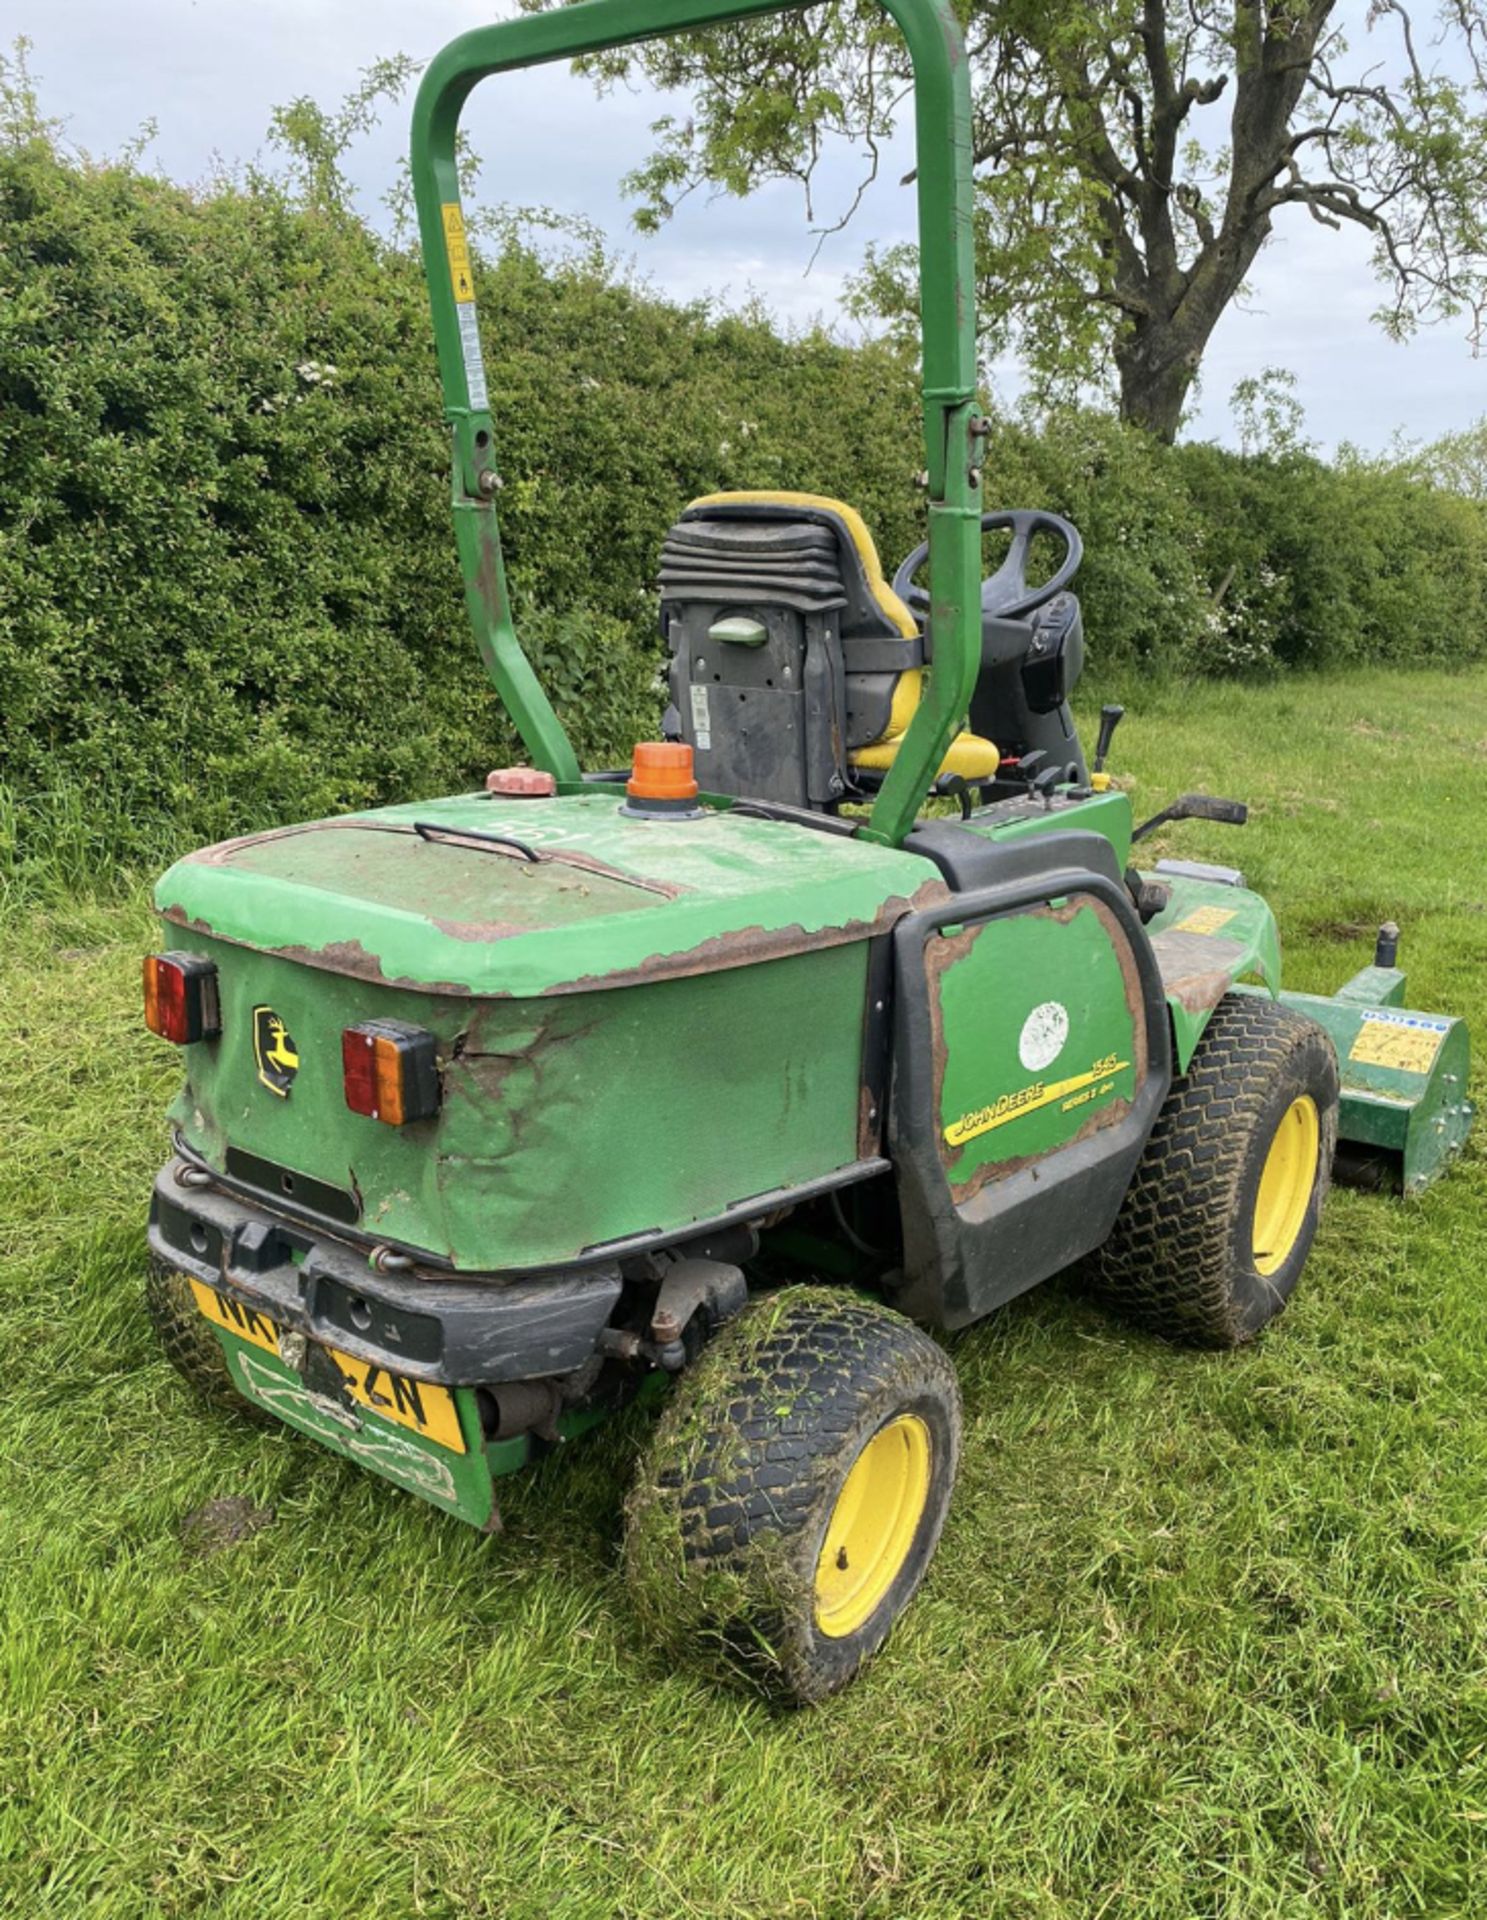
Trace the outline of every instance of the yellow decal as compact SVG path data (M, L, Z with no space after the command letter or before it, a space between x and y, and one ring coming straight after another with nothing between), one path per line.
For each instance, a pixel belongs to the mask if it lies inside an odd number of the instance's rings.
M441 213L452 285L455 301L462 304L474 301L475 296L471 260L460 207L458 202L442 204Z
M298 1051L283 1019L271 1007L260 1005L253 1010L253 1046L259 1081L280 1098L287 1097L300 1064Z
M1035 1082L1015 1092L1001 1095L990 1105L967 1113L944 1129L944 1138L949 1146L956 1147L1023 1116L1061 1101L1065 1101L1065 1110L1081 1105L1106 1090L1096 1085L1132 1064L1113 1055L1108 1055L1097 1061L1088 1071L1051 1083Z
M1236 916L1237 910L1208 905L1195 908L1180 921L1175 923L1170 930L1209 935L1217 932Z
M413 1380L331 1348L324 1349L341 1375L348 1397L360 1406L453 1452L467 1452L453 1395L443 1386ZM230 1296L193 1279L190 1284L199 1309L211 1321L228 1332L271 1353L279 1355L279 1329L269 1317Z
M1382 1010L1363 1014L1363 1022L1348 1054L1349 1061L1425 1076L1430 1072L1447 1031L1446 1023L1427 1016L1404 1015Z

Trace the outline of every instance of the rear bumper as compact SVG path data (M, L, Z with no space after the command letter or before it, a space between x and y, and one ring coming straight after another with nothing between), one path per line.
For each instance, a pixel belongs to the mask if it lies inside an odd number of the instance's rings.
M490 1384L565 1375L587 1363L621 1293L619 1265L594 1267L527 1280L441 1280L378 1272L355 1249L216 1189L180 1186L171 1163L156 1176L147 1239L157 1259L319 1343L409 1378L451 1386Z

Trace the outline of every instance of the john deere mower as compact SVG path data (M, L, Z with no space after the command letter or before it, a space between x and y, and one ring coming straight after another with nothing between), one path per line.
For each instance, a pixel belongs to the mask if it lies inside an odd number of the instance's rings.
M172 1155L153 1187L149 1309L169 1357L204 1396L289 1426L480 1529L497 1527L497 1481L638 1397L665 1401L629 1504L625 1554L641 1618L722 1650L786 1699L820 1699L876 1652L923 1577L947 1515L962 1435L956 1376L933 1331L962 1329L1051 1275L1080 1264L1107 1296L1173 1338L1227 1348L1255 1337L1290 1298L1314 1239L1338 1148L1417 1191L1467 1134L1467 1036L1459 1020L1405 1010L1391 926L1375 960L1330 999L1282 991L1275 917L1234 868L1132 859L1133 843L1159 821L1244 818L1242 804L1190 794L1140 827L1104 767L1119 709L1108 708L1088 764L1067 705L1083 656L1075 528L1045 512L982 513L984 421L976 409L969 73L951 0L884 0L912 52L916 97L927 541L889 580L854 508L810 493L718 493L681 509L659 555L670 708L623 772L583 772L513 630L498 530L499 478L455 154L461 104L486 76L773 10L778 0L594 0L466 33L431 63L414 108L413 174L453 460L454 524L475 642L524 742L529 764L492 773L484 790L259 833L187 856L158 885L169 948L145 960L146 1022L183 1051ZM982 580L983 529L1011 536L1002 564ZM1054 543L1060 564L1030 584L1031 555Z

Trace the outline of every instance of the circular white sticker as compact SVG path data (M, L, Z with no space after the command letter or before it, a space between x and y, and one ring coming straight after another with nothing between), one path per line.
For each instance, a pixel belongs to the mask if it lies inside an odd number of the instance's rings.
M1063 1049L1069 1034L1069 1018L1066 1008L1059 1002L1047 1001L1034 1008L1023 1023L1019 1043L1019 1057L1024 1068L1030 1072L1038 1072L1050 1065Z

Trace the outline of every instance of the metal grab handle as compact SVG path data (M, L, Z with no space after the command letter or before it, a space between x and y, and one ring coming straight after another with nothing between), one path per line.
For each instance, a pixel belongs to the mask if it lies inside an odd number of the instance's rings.
M428 822L413 822L413 831L424 841L432 843L448 840L473 842L496 849L505 849L534 864L548 857L515 837L477 829L469 829Z

